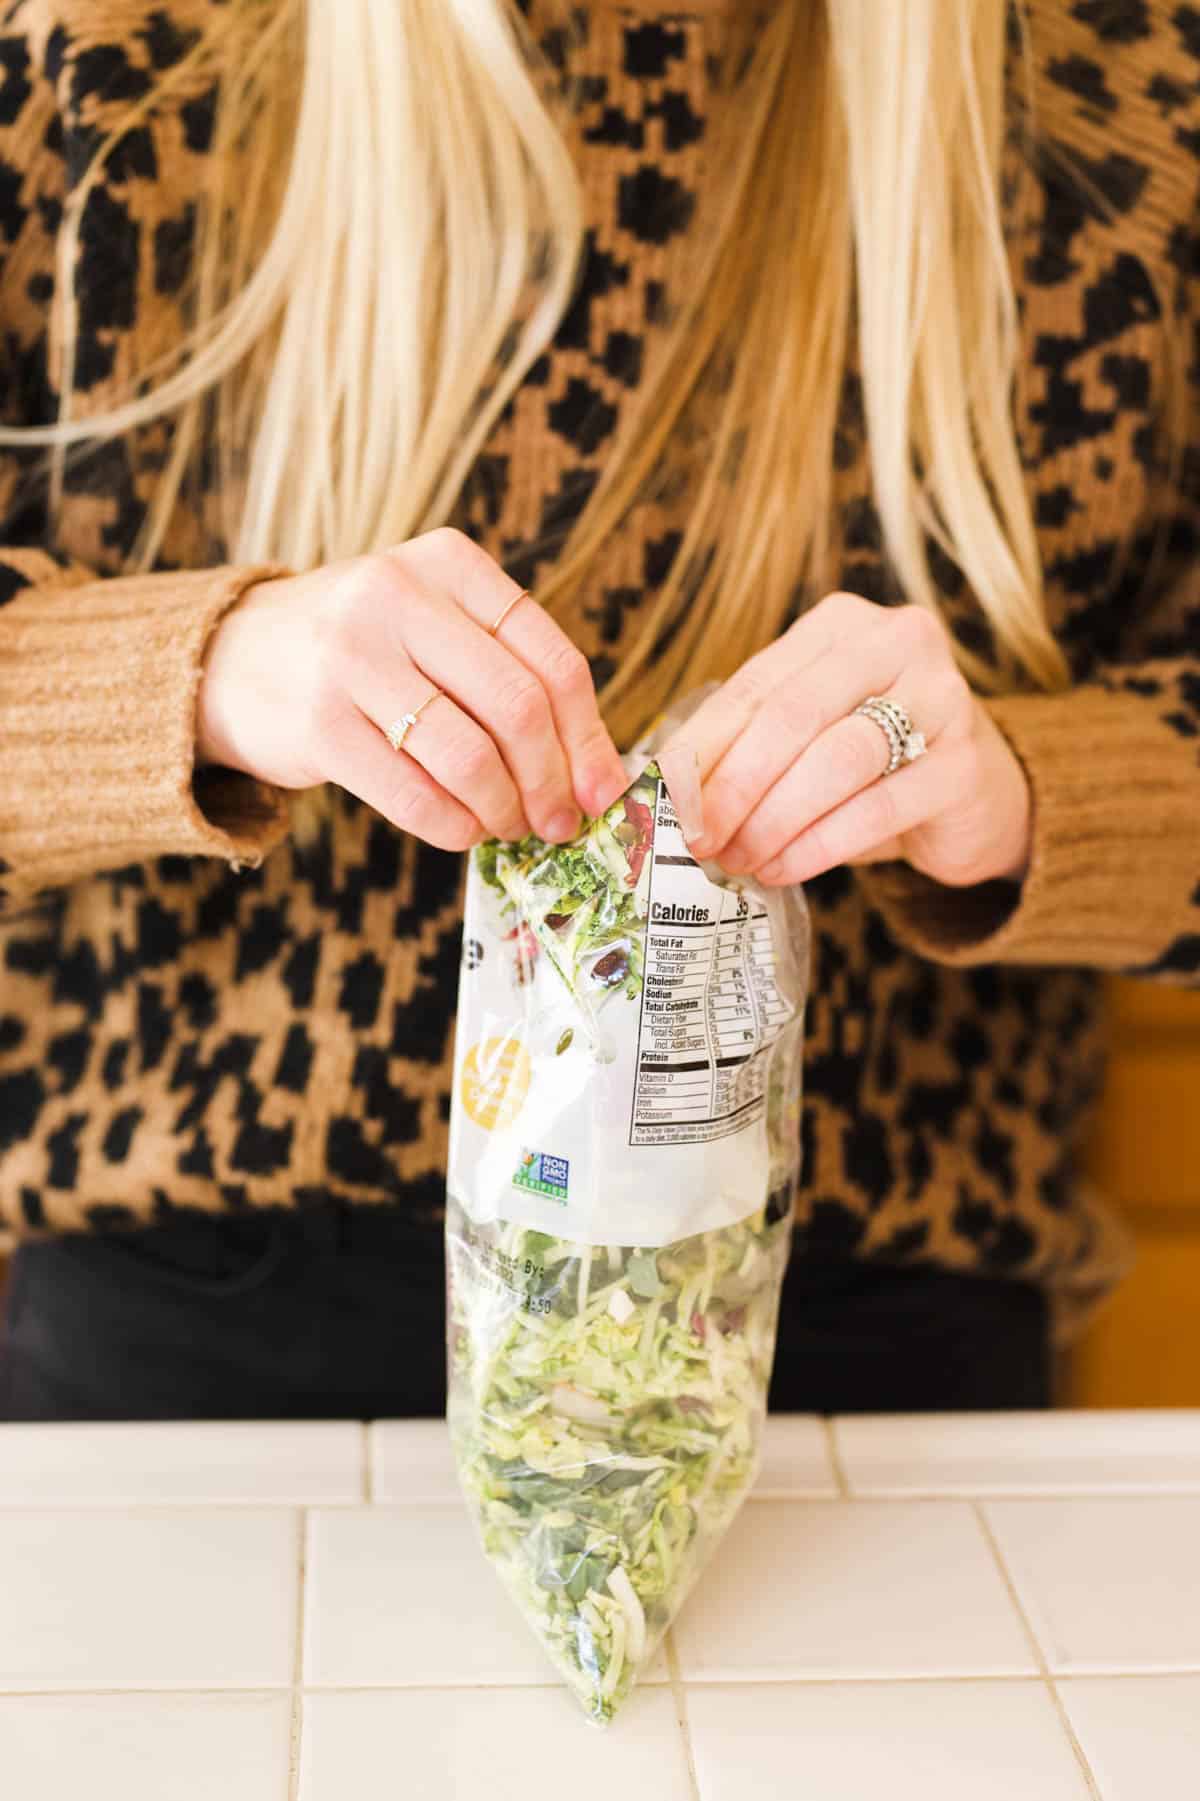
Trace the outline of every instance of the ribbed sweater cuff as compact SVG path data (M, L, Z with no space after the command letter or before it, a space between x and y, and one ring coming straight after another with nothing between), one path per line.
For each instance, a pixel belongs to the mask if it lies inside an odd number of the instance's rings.
M1029 872L1020 885L1000 881L965 890L942 886L898 863L863 871L864 884L894 932L906 945L934 961L961 967L996 962L1129 969L1151 962L1179 928L1180 899L1194 883L1200 834L1200 779L1190 757L1173 753L1177 744L1142 696L1083 686L1064 696L1009 696L986 704L1027 773L1033 796L1033 844Z
M24 888L57 886L96 869L120 867L164 854L202 854L254 865L287 829L287 806L281 792L227 772L202 782L203 806L194 787L195 706L206 642L221 617L253 582L281 573L274 568L225 568L199 572L167 572L20 591L0 613L0 850Z

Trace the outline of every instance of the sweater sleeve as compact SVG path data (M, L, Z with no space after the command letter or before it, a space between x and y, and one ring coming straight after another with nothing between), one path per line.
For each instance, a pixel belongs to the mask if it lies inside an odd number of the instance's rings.
M933 961L964 966L997 963L1088 967L1200 987L1200 556L1200 356L1200 87L1195 46L1180 29L1171 163L1160 167L1150 215L1162 241L1162 294L1173 293L1178 312L1177 346L1186 360L1170 371L1186 416L1171 508L1172 577L1130 622L1129 646L1082 670L1077 686L1059 695L1018 694L985 703L1026 772L1033 799L1033 839L1029 870L1020 884L998 882L967 890L941 886L899 863L862 870L862 881L898 939Z
M959 965L1004 963L1088 966L1200 986L1200 657L1178 656L1105 670L1063 695L1019 695L991 701L988 708L1027 773L1033 797L1033 844L1029 871L1021 884L995 882L964 890L942 886L899 863L863 871L864 883L895 934L909 947L937 962ZM1200 641L1199 609L1191 615L1191 633Z
M279 572L273 569L226 568L99 579L78 564L63 565L41 550L0 550L0 899L16 905L40 890L168 853L222 857L239 864L256 864L287 829L286 801L280 792L228 771L194 770L195 703L205 649L215 625L253 581Z
M287 826L284 796L235 773L194 770L194 714L202 661L211 632L252 581L277 571L229 568L111 577L57 554L44 516L41 453L7 447L0 462L0 815L0 906L18 907L40 891L171 852L256 863ZM71 161L110 128L101 74L87 74L87 126L77 116L82 65L86 35L53 26L53 8L12 8L4 64L14 103L0 118L0 416L6 425L44 424L57 414L52 297L62 264L59 233ZM121 230L148 239L155 219L144 181L134 201L126 190L135 163L129 158L114 174L116 198L98 185L91 196L92 276L118 292L129 251ZM153 206L170 204L170 187L152 189ZM110 99L118 117L129 101L113 89ZM88 404L101 405L105 390L96 382ZM141 155L155 161L152 141ZM172 214L172 243L181 228Z

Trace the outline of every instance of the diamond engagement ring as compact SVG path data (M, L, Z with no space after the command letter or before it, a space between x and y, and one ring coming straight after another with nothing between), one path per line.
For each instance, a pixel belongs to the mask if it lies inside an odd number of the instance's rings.
M441 694L442 690L434 688L430 694L422 701L414 711L406 712L385 729L385 735L393 750L397 752L402 751L407 735L418 722L420 715L431 702Z
M854 712L873 721L886 738L889 749L889 761L883 775L892 775L904 764L913 762L925 754L928 748L924 734L916 730L906 709L898 702L879 696L869 696Z

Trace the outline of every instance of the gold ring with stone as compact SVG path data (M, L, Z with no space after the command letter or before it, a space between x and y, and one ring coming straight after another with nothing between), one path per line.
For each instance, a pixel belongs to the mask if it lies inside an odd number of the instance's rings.
M421 714L429 704L443 692L435 687L429 695L412 711L405 713L385 729L385 734L392 749L397 752L402 751L408 734L417 723Z

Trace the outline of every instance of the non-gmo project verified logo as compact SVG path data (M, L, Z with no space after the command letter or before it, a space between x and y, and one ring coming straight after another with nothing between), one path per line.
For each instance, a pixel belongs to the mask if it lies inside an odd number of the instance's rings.
M565 1203L568 1197L569 1164L567 1159L542 1152L524 1151L512 1181L513 1186Z

